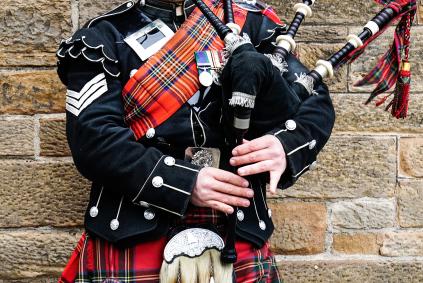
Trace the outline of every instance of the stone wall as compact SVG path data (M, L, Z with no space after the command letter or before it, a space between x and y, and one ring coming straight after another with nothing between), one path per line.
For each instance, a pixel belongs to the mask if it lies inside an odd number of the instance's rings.
M409 118L396 121L381 109L363 105L369 88L356 88L352 84L374 65L376 56L382 55L389 43L392 33L388 33L369 48L367 53L352 65L341 70L329 84L337 113L337 119L334 134L320 156L318 169L305 175L296 185L270 200L277 228L272 241L281 273L287 282L423 282L423 98L423 17L420 13L412 33L412 69L414 74ZM67 37L89 18L116 5L120 0L97 1L89 0L2 0L0 11L0 245L0 282L55 282L80 236L84 208L90 186L75 170L66 144L64 106L65 91L55 74L55 50L61 38ZM379 8L370 0L345 1L335 0L317 0L314 15L301 29L298 48L300 59L311 68L317 58L325 57L342 45L347 34L358 31ZM273 5L282 17L292 19L292 7L295 1L273 0Z

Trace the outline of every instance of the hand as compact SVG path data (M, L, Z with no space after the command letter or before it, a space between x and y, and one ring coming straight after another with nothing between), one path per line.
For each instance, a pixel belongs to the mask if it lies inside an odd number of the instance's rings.
M230 164L233 166L241 166L238 170L238 174L241 176L246 176L266 172L270 173L269 189L271 193L276 193L277 185L281 176L285 170L287 165L285 152L281 143L274 135L267 135L250 141L244 140L243 144L234 148L232 152L233 156L230 160Z
M224 170L211 167L207 167L201 169L198 175L196 183L191 195L191 203L197 206L204 207L209 207L223 212L227 214L231 214L235 211L232 206L239 206L248 207L250 204L248 198L252 198L254 193L253 190L248 188L249 184L247 180L237 175Z

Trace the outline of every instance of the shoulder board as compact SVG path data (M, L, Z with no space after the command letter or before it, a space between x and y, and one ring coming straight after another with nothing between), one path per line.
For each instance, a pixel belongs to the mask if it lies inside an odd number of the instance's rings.
M270 6L265 3L259 0L234 0L234 3L241 8L248 11L253 12L261 12L267 9Z
M92 19L85 24L84 27L88 28L98 21L104 19L118 15L120 15L130 10L134 7L135 7L135 2L131 0L132 1L128 1L122 4L110 11L106 13Z

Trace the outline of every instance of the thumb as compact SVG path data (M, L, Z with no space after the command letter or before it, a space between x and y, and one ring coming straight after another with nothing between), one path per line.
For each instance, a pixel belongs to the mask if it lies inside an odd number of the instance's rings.
M279 181L281 174L279 172L275 171L270 171L269 190L271 194L275 194L277 189L277 185Z

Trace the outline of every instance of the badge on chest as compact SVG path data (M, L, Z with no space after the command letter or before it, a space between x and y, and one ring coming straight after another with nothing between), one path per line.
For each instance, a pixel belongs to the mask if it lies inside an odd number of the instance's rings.
M163 47L172 37L174 33L164 22L158 19L125 38L125 42L133 49L140 58L144 61L153 55Z

